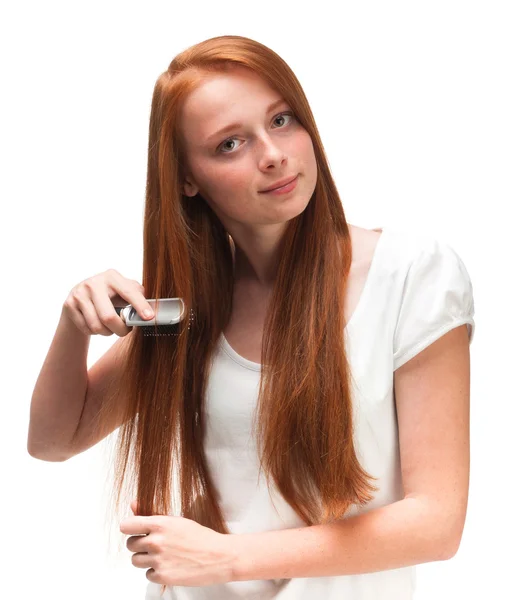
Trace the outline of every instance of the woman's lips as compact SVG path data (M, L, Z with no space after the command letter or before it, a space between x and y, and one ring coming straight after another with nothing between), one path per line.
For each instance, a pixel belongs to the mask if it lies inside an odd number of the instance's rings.
M279 195L282 194L285 194L291 191L296 187L298 179L298 174L292 181L284 186L271 190L260 193Z

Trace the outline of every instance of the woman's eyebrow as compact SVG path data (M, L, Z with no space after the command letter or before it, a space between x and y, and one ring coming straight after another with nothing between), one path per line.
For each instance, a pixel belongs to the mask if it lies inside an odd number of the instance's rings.
M225 126L209 136L206 140L207 144L209 142L218 136L225 134L234 129L244 126L240 123L232 123L232 124ZM269 105L267 109L266 114L270 112L275 108L281 104L287 102L282 98L281 98Z

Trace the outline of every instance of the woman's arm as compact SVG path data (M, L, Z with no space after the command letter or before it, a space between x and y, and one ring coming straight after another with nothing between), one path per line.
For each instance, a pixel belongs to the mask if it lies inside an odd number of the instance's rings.
M459 546L464 525L468 496L469 470L469 391L470 369L469 345L466 324L448 332L394 372L394 377L403 483L405 497L400 501L330 524L230 536L234 560L234 580L273 579L361 574L404 567L432 561L445 560L455 555Z

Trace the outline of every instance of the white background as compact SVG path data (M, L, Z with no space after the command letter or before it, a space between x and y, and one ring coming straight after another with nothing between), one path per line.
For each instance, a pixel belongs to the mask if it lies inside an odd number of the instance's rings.
M110 553L104 523L109 488L103 443L61 464L32 459L26 448L31 395L70 289L79 282L110 267L141 282L142 273L142 231L148 122L154 81L179 51L204 39L223 34L247 35L269 46L286 60L301 82L313 110L349 222L364 227L390 227L427 232L452 245L466 264L474 286L476 331L472 351L470 503L461 547L453 560L419 565L417 600L521 597L525 592L526 527L525 506L525 336L525 215L527 154L526 15L523 1L349 2L326 1L318 5L296 2L17 2L3 9L0 28L2 87L0 121L2 227L1 244L3 431L0 441L2 472L2 598L111 599L143 600L147 582L144 570L132 566L128 549ZM88 360L89 367L119 338L92 336Z

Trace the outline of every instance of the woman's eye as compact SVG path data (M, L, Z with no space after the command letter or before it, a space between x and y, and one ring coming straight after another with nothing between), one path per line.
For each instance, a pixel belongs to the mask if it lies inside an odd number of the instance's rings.
M235 137L231 137L233 138L229 138L220 144L217 149L217 152L225 154L231 153L230 151L224 152L222 150L226 145L238 139ZM277 115L274 119L275 120L288 116L293 120L294 116L292 112L284 112L286 113L281 113ZM230 148L230 150L237 149L235 148Z

